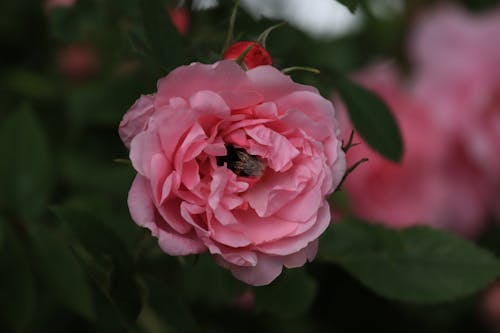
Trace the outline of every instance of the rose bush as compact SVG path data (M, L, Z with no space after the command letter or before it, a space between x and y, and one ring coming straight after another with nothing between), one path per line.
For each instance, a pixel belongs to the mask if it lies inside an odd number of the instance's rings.
M371 220L376 220L392 227L401 227L418 224L425 224L450 230L466 236L477 236L484 228L491 214L500 215L498 204L500 196L500 157L498 150L500 141L500 43L490 43L500 32L500 10L481 16L474 16L455 6L449 5L439 5L422 14L411 32L408 43L409 55L414 65L412 76L407 80L403 80L393 66L374 66L357 74L358 81L382 97L391 107L400 125L405 144L405 155L401 165L395 165L376 154L363 143L347 154L348 162L352 163L362 157L368 157L370 162L356 171L356 175L347 180L344 187L352 201L355 214ZM346 126L345 130L344 137L350 135Z
M209 251L223 267L229 268L235 277L254 286L268 284L279 275L283 267L299 267L316 255L317 239L330 223L330 210L325 197L337 187L345 171L345 159L338 136L339 132L332 103L322 97L314 87L297 84L271 66L261 66L245 71L233 61L224 60L210 65L195 63L177 68L159 81L156 94L142 96L125 115L118 130L124 143L130 150L130 158L137 174L129 193L128 202L132 218L138 225L148 228L157 239L162 250L171 255L187 255Z
M362 165L354 171L352 177L348 177L342 187L349 197L354 214L365 219L378 222L390 227L397 228L419 225L429 225L436 228L449 230L465 236L476 236L485 226L488 192L480 173L462 153L462 147L434 120L435 116L432 112L432 100L424 101L418 99L409 83L402 79L393 65L385 63L373 66L358 73L354 76L358 82L378 95L390 106L401 130L405 151L402 161L398 164L388 161L372 150L359 136L355 135L354 142L361 144L349 150L347 154L348 166L363 158L368 158L368 162ZM338 111L344 138L348 137L351 129L345 108L337 99L335 104Z

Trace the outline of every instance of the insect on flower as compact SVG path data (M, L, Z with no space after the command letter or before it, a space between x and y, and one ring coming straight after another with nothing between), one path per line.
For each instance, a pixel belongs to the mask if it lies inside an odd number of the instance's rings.
M243 177L259 177L263 174L265 167L264 163L260 160L258 156L249 154L245 150L241 148L237 148L232 145L226 145L227 155L223 156L217 158L217 163L219 167L227 163L227 167L232 171L238 176Z

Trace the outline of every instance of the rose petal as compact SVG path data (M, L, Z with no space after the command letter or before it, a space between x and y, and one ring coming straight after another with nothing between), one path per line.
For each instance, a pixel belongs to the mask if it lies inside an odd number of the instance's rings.
M277 69L271 66L259 66L247 71L246 73L252 85L256 91L262 94L264 101L274 101L283 96L296 91L309 91L317 93L317 89L309 86L298 84L292 81L290 77L284 75Z
M269 167L276 171L280 171L290 164L293 158L299 155L299 151L289 142L287 138L274 131L262 125L258 125L251 128L245 128L245 131L251 138L255 140L256 144L250 144L248 151L251 154L259 155L259 147L256 147L257 145L264 149L265 153L261 157L266 158L268 162L267 163Z
M280 257L269 256L262 254L258 254L256 266L240 266L226 262L218 257L217 262L223 266L231 270L232 274L238 279L248 284L256 286L262 286L270 283L281 273L283 264Z
M120 137L127 148L130 148L130 143L135 136L142 131L145 130L148 120L152 115L155 111L153 103L155 94L149 95L142 95L127 112L120 123L119 128L119 133Z
M243 70L236 62L224 60L214 64L210 64L193 63L187 66L182 66L175 69L166 76L158 81L158 91L155 103L155 108L168 104L168 100L172 97L180 97L188 99L197 92L204 90L215 92L232 91L249 91L249 82L246 74Z
M319 210L317 216L316 221L310 229L301 234L290 237L284 237L265 244L261 244L256 248L266 254L286 256L297 252L301 250L311 242L318 238L326 229L330 224L330 207L325 203Z
M154 237L158 235L157 227L155 223L155 208L150 195L150 188L147 179L139 174L135 177L128 195L128 205L132 219L139 225L150 229Z
M310 242L306 247L299 251L290 255L284 257L284 266L288 268L294 268L303 266L307 261L312 261L316 255L318 248L318 240Z

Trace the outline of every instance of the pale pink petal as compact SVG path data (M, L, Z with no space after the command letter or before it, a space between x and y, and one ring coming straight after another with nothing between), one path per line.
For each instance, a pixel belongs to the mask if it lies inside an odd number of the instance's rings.
M134 180L128 195L128 205L132 219L139 225L150 229L153 235L157 236L158 232L155 223L155 208L151 198L150 187L146 178L138 174Z
M149 178L150 174L151 162L153 156L161 152L160 142L158 138L157 133L150 131L141 132L131 141L130 152L130 159L134 168L142 175Z
M273 241L285 237L294 233L298 226L297 223L290 222L279 218L275 216L267 217L260 217L251 209L245 211L235 210L233 213L236 218L240 223L235 225L231 225L232 229L239 231L252 241L253 244L260 244Z
M306 247L311 242L317 239L326 229L330 224L330 208L326 203L319 209L316 221L310 229L301 234L290 237L284 237L268 243L257 246L258 250L271 255L277 255L286 256L297 252Z
M246 73L243 70L235 61L222 61L212 64L193 63L187 66L182 66L175 69L166 76L158 81L158 92L155 101L155 107L167 104L170 97L181 97L187 100L198 91L207 90L215 92L232 91L246 91L250 90Z
M223 118L230 116L230 110L222 97L218 94L212 91L202 90L194 94L189 98L189 102L191 106L191 110L199 115L206 114L218 117Z
M321 191L320 187L321 183L314 187L307 192L303 193L296 198L290 201L288 205L276 212L275 216L287 220L297 222L303 222L308 220L317 212L319 208L324 202L324 195Z
M329 134L335 133L336 122L335 117L335 111L331 102L325 99L317 93L308 91L297 91L299 92L294 92L279 99L275 102L279 110L280 114L286 114L293 111L299 111L304 115L311 119L304 122L305 128L312 125L315 122L320 123L328 129L322 133ZM319 133L313 134L310 130L311 136L315 137L315 135L322 135ZM303 125L301 125L296 127L302 129Z
M258 256L255 252L243 250L232 250L224 246L215 245L211 244L209 247L209 251L213 254L215 259L217 263L223 267L228 269L233 266L240 267L253 267L257 265Z
M270 216L301 194L306 187L312 176L310 169L302 165L297 165L296 167L285 172L274 173L268 173L258 182L243 195L250 205L260 217L265 217Z
M241 232L232 227L221 224L216 221L211 225L211 232L212 230L211 238L216 241L224 245L234 248L242 247L250 245L253 242Z
M210 231L208 227L204 215L206 210L202 207L194 204L190 204L184 201L180 206L181 215L185 221L195 228L197 233L202 235L208 237L210 233Z
M206 246L198 239L194 237L188 237L179 235L179 234L167 232L163 230L159 231L158 239L159 245L162 250L168 254L174 256L181 256L193 254L198 254L206 251Z
M241 109L255 105L256 105L262 102L263 98L261 94L255 91L234 91L226 90L219 93L219 94L224 100L227 105L232 109Z
M307 261L311 261L315 258L318 248L318 239L308 244L306 247L299 251L290 255L284 257L284 266L288 268L294 268L303 266Z
M238 279L248 284L256 286L262 286L270 283L281 273L283 264L281 258L277 257L258 254L257 262L255 266L240 266L224 262L220 260L217 260L219 264L231 270L232 274Z
M181 205L182 201L177 198L172 198L174 199L167 200L161 205L155 202L157 210L163 219L165 224L169 226L173 229L180 234L185 234L192 230L192 226L181 216Z
M132 219L139 225L147 228L151 231L153 236L158 237L160 246L162 250L171 255L184 255L200 253L207 249L199 240L189 237L182 236L172 231L168 232L172 229L165 226L159 228L156 222L157 219L154 205L150 198L150 194L149 186L146 179L140 175L137 175L133 183L129 193L128 202Z
M260 155L259 148L264 149L265 153L261 157L265 158L269 167L276 171L280 171L289 165L296 156L299 155L299 151L289 142L287 138L278 133L273 131L263 125L259 125L251 128L245 128L246 133L253 139L254 139L257 144L250 144L248 151L250 154Z
M312 87L295 83L289 77L284 75L277 69L271 66L259 66L247 71L246 73L254 89L262 95L265 101L274 101L283 96L296 91L308 91L318 93L316 89Z
M119 133L120 137L127 148L130 148L130 143L135 136L142 131L146 129L148 121L154 112L154 107L153 103L154 99L154 94L150 95L142 95L135 103L127 112L124 116L120 123L119 128Z
M200 183L199 167L197 161L193 160L190 160L190 161L183 164L182 173L181 179L183 184L185 185L187 189L192 190Z

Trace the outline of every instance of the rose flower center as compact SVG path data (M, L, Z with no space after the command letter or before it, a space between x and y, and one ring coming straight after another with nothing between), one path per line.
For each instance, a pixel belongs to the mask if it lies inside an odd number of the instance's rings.
M217 157L217 166L223 166L225 162L227 164L227 168L234 172L237 176L244 177L258 177L262 176L265 168L264 164L258 156L249 154L245 149L241 148L237 148L230 144L226 144L227 155Z

